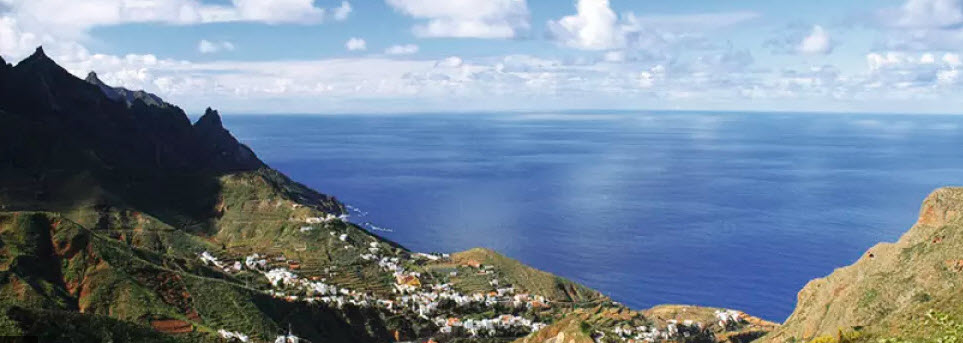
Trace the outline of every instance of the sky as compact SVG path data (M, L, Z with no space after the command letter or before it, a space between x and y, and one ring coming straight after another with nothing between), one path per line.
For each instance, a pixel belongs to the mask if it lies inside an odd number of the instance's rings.
M194 113L210 106L227 113L356 113L611 110L685 110L916 113L963 113L963 77L958 73L963 66L963 0L809 0L805 1L621 0L56 0L0 0L0 56L14 64L42 44L46 53L78 77L94 71L108 84L152 92Z

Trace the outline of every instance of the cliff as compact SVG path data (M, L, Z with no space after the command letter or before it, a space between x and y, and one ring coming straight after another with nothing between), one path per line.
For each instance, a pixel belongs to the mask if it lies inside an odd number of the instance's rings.
M945 329L933 321L945 315L946 320L958 319L963 312L960 301L963 297L963 194L963 188L944 188L935 191L924 200L918 220L896 243L881 243L871 248L852 265L838 269L828 276L809 282L798 294L797 307L782 327L764 338L771 342L790 342L811 340L815 338L844 336L848 333L865 341L875 338L929 339L942 334Z

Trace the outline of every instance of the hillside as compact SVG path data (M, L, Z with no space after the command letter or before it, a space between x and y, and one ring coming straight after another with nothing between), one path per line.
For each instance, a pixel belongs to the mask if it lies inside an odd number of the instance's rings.
M85 81L68 73L40 50L14 66L0 62L0 336L30 335L57 342L173 342L228 341L266 342L292 335L314 342L377 342L434 340L441 342L508 342L580 319L581 314L631 313L626 322L606 320L584 325L589 335L611 333L615 326L644 323L663 335L659 340L713 339L709 332L665 331L671 324L625 308L593 290L482 248L445 256L415 253L370 233L350 222L340 201L296 182L268 166L224 127L218 112L210 108L193 124L181 109L152 94L106 85L92 72Z
M564 315L559 321L529 336L519 339L514 343L607 342L640 342L647 341L716 342L747 343L753 341L778 327L779 325L732 310L680 305L661 305L642 311L635 311L616 304L609 304L592 308L577 309Z
M347 341L390 341L389 329L403 324L386 324L385 319L399 317L376 308L348 305L336 309L289 301L266 294L267 281L251 273L228 274L197 259L203 251L216 251L229 256L227 246L281 246L296 250L294 242L304 240L289 234L301 227L296 218L338 216L344 209L335 199L312 190L269 168L223 127L218 113L210 109L193 125L181 109L148 96L114 98L94 76L89 82L73 77L40 50L15 66L0 64L0 197L0 280L3 335L31 334L46 337L77 334L73 341L96 341L89 337L126 341L216 338L218 329L245 333L264 342L289 329L314 340ZM72 329L36 319L40 315L62 317L92 323L87 338ZM358 228L341 223L341 230L363 236Z
M924 200L917 223L895 243L883 243L870 248L855 264L838 269L826 277L809 282L799 294L796 309L783 326L764 338L766 342L795 342L819 339L823 342L844 340L873 342L879 339L918 341L934 341L943 336L957 337L963 333L963 326L958 325L963 318L963 252L963 188L944 188L934 192Z

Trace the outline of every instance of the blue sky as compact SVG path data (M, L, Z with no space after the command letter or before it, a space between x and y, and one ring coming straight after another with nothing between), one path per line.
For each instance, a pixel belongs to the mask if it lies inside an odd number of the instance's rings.
M151 91L194 112L210 105L231 113L355 113L429 111L548 111L582 109L651 109L938 113L959 113L961 83L959 50L963 42L963 0L792 1L492 0L218 0L0 0L0 53L10 62L26 56L40 43L50 55L79 77L94 69L107 83Z

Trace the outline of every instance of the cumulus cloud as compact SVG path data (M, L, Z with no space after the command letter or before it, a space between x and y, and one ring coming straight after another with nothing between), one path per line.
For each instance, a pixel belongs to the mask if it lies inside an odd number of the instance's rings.
M665 67L661 65L658 65L640 73L639 86L643 88L650 88L656 85L656 83L660 82L665 79Z
M577 0L575 14L547 22L548 36L562 46L583 50L630 50L650 55L671 54L673 49L680 50L703 50L724 48L721 45L706 39L704 33L745 22L759 17L758 13L745 11L708 13L699 13L679 15L655 15L641 16L631 12L618 15L612 10L609 0ZM613 62L615 57L623 61L634 59L623 51L616 54L609 54L604 57Z
M529 13L526 0L450 0L446 1L424 0L386 0L387 3L401 13L425 21L412 27L412 32L418 37L499 38L511 38L518 37L530 28Z
M693 30L705 31L723 28L744 23L755 19L761 17L761 14L751 11L734 11L730 12L697 13L689 14L659 15L637 16L633 14L634 26L642 25L653 27L659 27L668 30L676 31Z
M898 11L889 15L890 23L895 26L911 28L949 28L956 27L963 23L963 3L959 0L907 0Z
M385 53L389 55L408 55L417 53L419 50L419 46L412 44L407 44L403 45L394 45L386 49Z
M575 15L566 16L558 20L548 22L548 26L551 36L561 44L575 48L589 50L602 50L618 48L624 45L624 33L618 25L618 17L611 8L608 0L578 0L576 7L577 11Z
M937 86L958 85L960 80L959 71L961 64L961 58L959 54L953 53L945 53L940 56L933 53L925 53L919 54L892 51L883 53L877 52L867 54L866 58L869 71L868 86L873 88L892 87L905 89L910 88L931 88Z
M825 55L831 53L833 49L833 42L829 34L824 30L822 26L814 25L810 33L799 42L796 49L799 53L811 55Z
M841 70L830 65L800 65L757 68L750 50L732 47L701 33L747 22L758 16L752 12L655 16L639 16L629 13L617 14L607 5L584 9L576 7L576 13L554 21L563 34L556 36L562 46L599 52L571 57L550 57L546 54L429 59L418 56L395 57L392 53L416 53L416 45L401 45L386 49L384 54L346 58L273 61L189 61L160 58L153 55L110 55L90 53L74 37L41 24L44 19L8 12L0 15L0 48L10 62L30 52L39 44L70 71L79 77L94 69L110 84L151 91L192 111L212 105L231 111L287 111L291 112L465 109L466 103L486 110L609 107L640 107L679 106L691 108L744 109L748 105L806 109L845 100L848 109L867 104L886 104L903 101L907 104L937 103L945 109L963 89L960 55L937 50L914 52L881 50L865 56L865 68ZM124 14L136 22L187 23L241 16L243 1L223 2L217 8L230 8L230 16L193 18L191 9L200 4L189 0L167 0L164 5L187 4L182 20L149 12L151 19ZM805 39L829 33L807 25L782 45L789 53L828 52L820 38L804 45ZM437 5L441 12L418 12L419 26L428 26L436 18L461 19L447 2L425 0L425 4ZM467 22L499 23L490 16L470 14ZM100 23L117 22L113 13L101 18L80 18L76 20ZM198 50L229 50L220 42L212 40ZM95 0L80 5L92 6L112 0ZM331 9L326 11L325 18L336 18ZM918 99L940 99L945 101L927 102ZM359 43L344 43L348 50ZM954 31L943 27L929 30ZM144 7L155 2L142 0ZM522 31L511 30L511 37Z
M324 18L325 9L315 6L313 0L274 0L270 1L256 0L232 0L233 6L218 6L201 6L201 20L205 20L204 16L208 16L207 20L214 21L250 21L270 23L282 23L287 22L308 24L321 22Z
M454 68L461 67L464 62L460 57L456 56L452 56L439 61L434 65L437 67L443 67Z
M769 48L773 53L780 54L826 55L832 53L836 44L827 30L819 25L808 26L797 24L792 24L778 31L774 37L764 42L763 46Z
M926 51L931 50L956 50L963 42L963 0L906 0L901 6L880 10L878 14L879 27L883 32L883 36L878 44L878 48L888 50Z
M271 24L289 23L306 24L315 24L323 22L328 16L326 9L315 5L313 0L232 0L227 4L210 4L197 0L98 0L86 1L64 0L5 0L6 7L5 16L20 20L20 25L34 32L44 32L63 36L80 35L94 27L116 25L130 23L160 23L178 25L224 22L257 22ZM334 19L341 20L346 19L351 10L349 2L342 2L341 7L332 10Z
M625 51L608 51L603 56L603 60L607 62L620 63L626 61L627 57Z
M363 51L367 49L366 41L364 39L352 37L345 44L346 49L350 51Z
M735 49L654 63L643 61L611 62L572 60L524 55L474 58L470 59L454 56L441 59L397 59L376 56L340 59L268 61L255 62L223 60L204 62L164 59L151 55L131 55L119 56L88 53L84 48L55 45L48 53L75 75L82 76L91 70L97 71L105 82L134 89L145 89L193 111L212 105L230 111L289 111L293 112L340 111L416 110L463 108L465 103L478 103L479 109L519 108L532 109L604 106L609 105L650 107L668 103L684 105L692 108L742 109L750 98L753 104L772 104L783 109L814 103L825 104L835 101L858 101L863 104L890 103L896 101L911 103L942 96L951 98L961 90L961 56L954 53L925 53L879 52L867 55L865 70L843 72L832 66L809 66L776 70L751 68L753 56L747 51ZM480 98L489 99L484 102L470 101Z
M353 9L349 2L345 1L342 1L341 5L333 10L333 18L337 21L342 21L346 20L349 16Z
M95 0L85 1L63 0L0 0L0 51L4 56L15 60L27 56L38 45L46 45L48 52L62 50L66 56L83 49L79 42L88 41L87 33L97 27L136 23L157 23L173 25L191 25L196 24L239 21L272 24L290 23L301 24L312 24L319 23L328 17L326 9L314 5L313 0L232 0L226 3L212 4L196 0ZM233 44L226 42L203 41L198 43L198 52L207 53L233 50ZM335 20L347 18L352 6L344 0L340 7L333 10Z
M0 52L7 56L20 57L25 56L31 52L38 45L51 43L53 41L52 37L45 37L29 32L24 32L18 23L18 20L10 17L0 17Z
M145 89L190 109L199 109L212 104L230 110L259 111L312 111L335 109L359 111L374 110L377 103L397 103L402 100L420 110L432 103L443 102L442 107L462 106L466 100L482 98L491 99L484 106L494 109L500 104L513 107L568 103L573 99L606 99L611 102L616 96L680 96L685 91L694 95L702 94L686 85L694 80L685 67L645 66L639 71L630 73L619 69L608 69L592 63L581 63L524 55L467 60L454 56L438 60L428 59L411 59L399 60L376 57L337 59L252 62L232 61L195 62L158 58L152 55L135 55L117 56L88 53L84 50L74 51L51 49L52 55L71 72L81 76L94 69L106 83L136 89ZM725 73L706 69L700 72L719 79L733 78ZM700 82L709 83L710 76L700 76ZM703 92L717 92L707 86ZM354 104L350 107L340 107L346 103ZM713 68L707 62L703 68ZM283 102L283 107L273 106Z
M198 44L198 51L203 54L208 54L217 53L223 51L232 51L236 49L233 43L226 41L209 41L203 38Z

